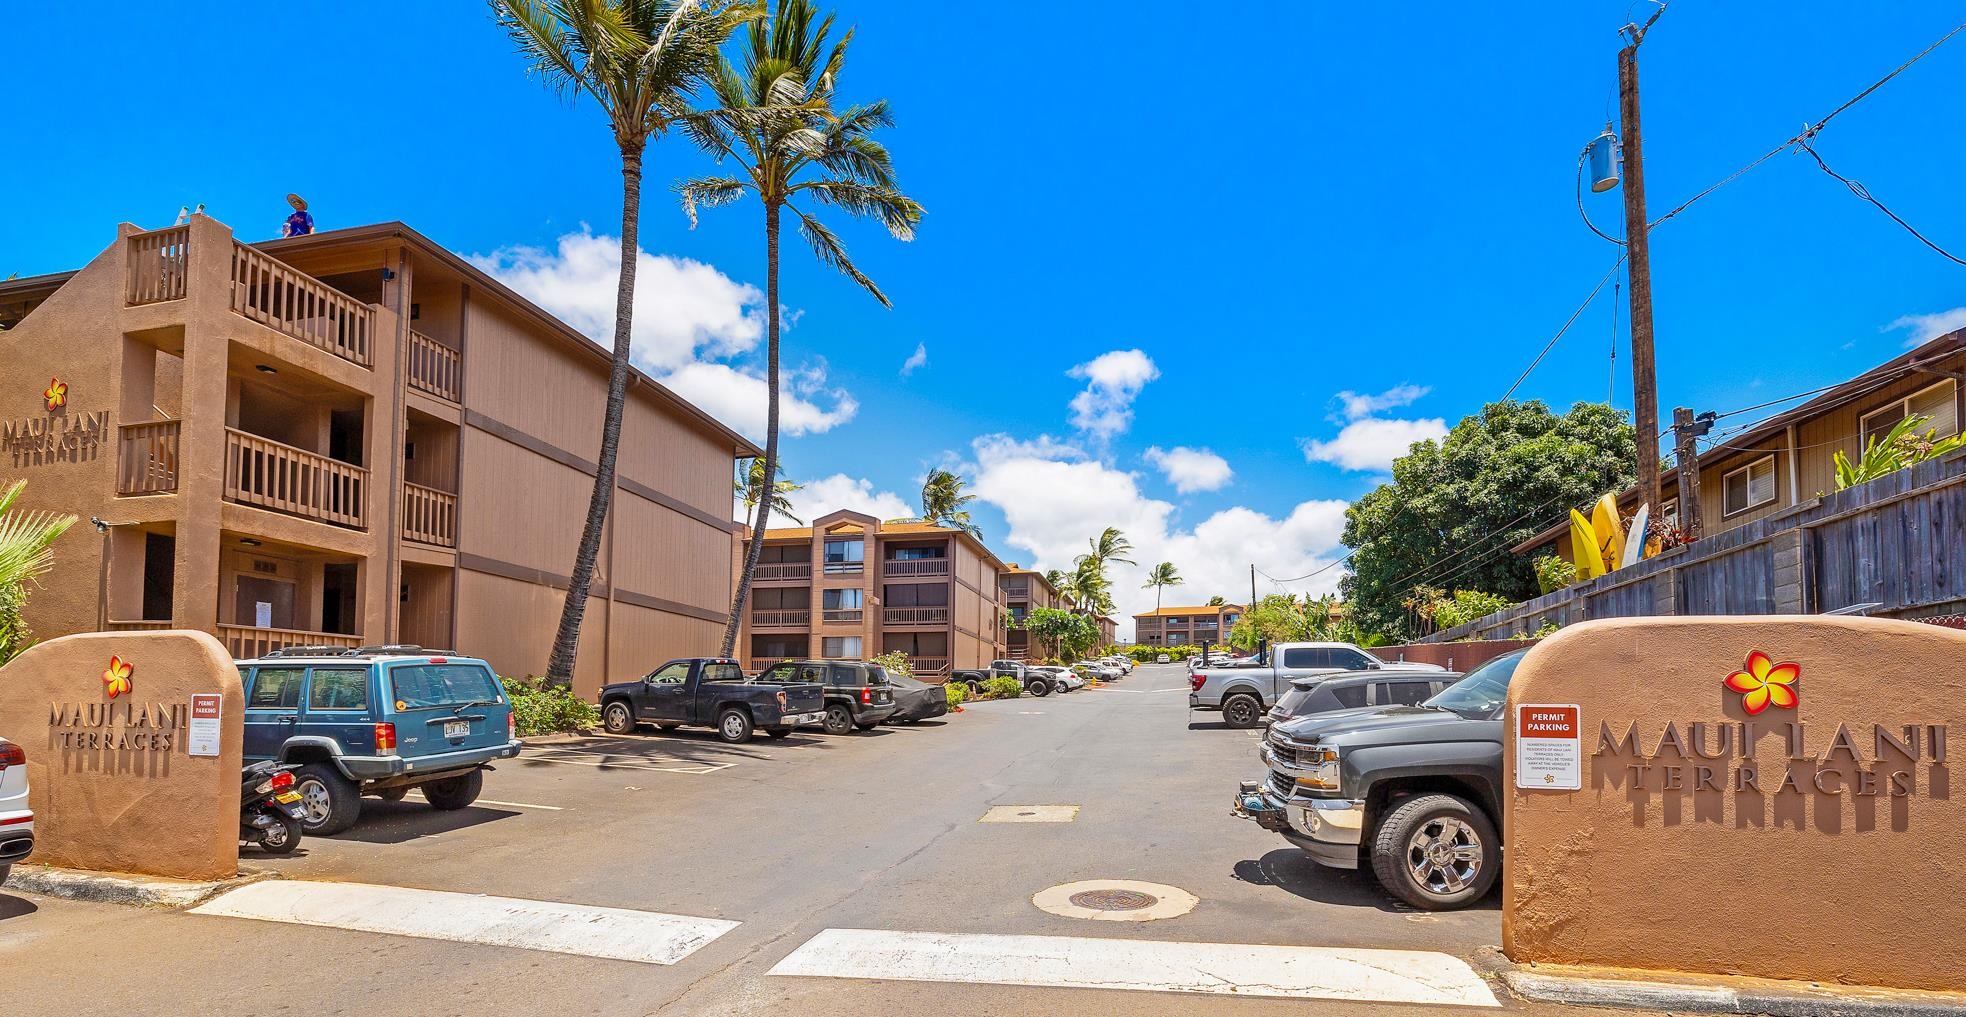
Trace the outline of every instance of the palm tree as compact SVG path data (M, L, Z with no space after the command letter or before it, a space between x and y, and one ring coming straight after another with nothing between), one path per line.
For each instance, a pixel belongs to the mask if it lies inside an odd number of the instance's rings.
M570 100L584 94L592 98L607 117L621 160L623 183L619 274L608 397L593 489L547 671L549 681L571 682L581 626L613 493L630 364L643 158L649 139L663 135L689 113L688 99L694 87L717 67L720 47L738 27L762 15L758 4L723 0L492 0L494 19L509 33L533 73Z
M1093 614L1109 614L1115 607L1110 595L1111 584L1106 575L1106 566L1114 562L1134 564L1133 558L1125 557L1133 551L1130 542L1116 527L1107 527L1100 536L1089 541L1091 551L1075 558L1072 583L1084 596L1080 603Z
M46 512L14 512L13 507L26 485L26 481L17 481L0 494L0 665L27 646L29 635L20 617L27 594L26 584L46 573L53 566L52 543L78 520L74 515L59 516Z
M1156 588L1156 611L1158 612L1161 606L1162 589L1168 586L1182 585L1184 581L1171 562L1162 562L1152 568L1142 588Z
M1226 606L1226 599L1220 595L1210 596L1205 606L1217 607Z
M733 491L740 497L747 513L755 510L763 487L763 463L761 458L753 457L747 463L745 480L733 480ZM781 478L774 481L771 510L773 514L802 525L803 521L794 514L789 495L803 489L804 485Z
M682 205L694 228L698 208L729 204L751 191L764 209L767 270L767 419L762 489L769 489L776 480L779 429L780 357L779 239L782 212L789 209L799 220L799 230L821 262L852 278L885 306L893 306L878 286L852 263L843 245L826 225L793 202L797 197L838 208L853 217L876 217L897 240L910 240L923 213L920 205L899 191L889 154L872 134L892 123L885 100L835 111L833 98L853 30L828 47L834 15L819 16L811 0L779 0L769 17L752 21L740 67L721 60L709 80L719 109L690 118L685 125L695 140L720 160L736 162L741 175L696 178L679 186ZM763 542L753 538L746 554L723 641L723 655L732 653ZM769 511L760 505L754 534L764 531Z
M965 506L975 500L975 496L963 494L965 483L962 477L946 469L938 468L931 470L924 482L921 492L922 515L925 522L945 525L966 531L973 535L980 535L980 529L973 521Z
M1129 540L1117 528L1108 526L1100 535L1089 542L1092 549L1088 557L1093 558L1102 565L1116 562L1128 564L1135 564L1134 560L1126 556L1134 550Z

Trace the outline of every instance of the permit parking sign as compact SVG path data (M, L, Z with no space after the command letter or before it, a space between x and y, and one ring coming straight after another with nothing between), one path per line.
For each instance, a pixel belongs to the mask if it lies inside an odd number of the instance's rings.
M1516 714L1515 786L1520 789L1577 790L1582 789L1581 712L1578 704L1519 704Z
M187 754L196 757L215 757L220 755L221 731L222 696L217 694L193 694L190 698L191 711L187 735Z

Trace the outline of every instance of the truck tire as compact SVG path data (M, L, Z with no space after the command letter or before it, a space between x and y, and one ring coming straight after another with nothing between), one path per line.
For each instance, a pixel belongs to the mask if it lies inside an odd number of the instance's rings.
M631 706L626 700L615 699L603 705L603 727L609 734L624 735L633 733L637 727Z
M475 802L482 790L483 770L475 769L465 774L432 782L421 786L424 797L437 810L451 811L465 808Z
M1416 796L1395 806L1379 825L1371 840L1372 867L1383 887L1407 903L1422 910L1451 910L1467 906L1488 893L1498 877L1501 859L1500 838L1485 812L1462 798L1443 793Z
M302 795L306 815L303 820L303 829L308 836L326 836L341 832L353 826L360 816L361 799L356 787L340 774L332 763L308 763L295 772L294 790Z
M1026 684L1026 691L1036 697L1042 698L1049 695L1052 690L1051 683L1043 679L1033 679Z
M1224 721L1230 728L1245 729L1257 727L1264 713L1260 700L1252 694L1240 692L1225 697L1221 708Z
M729 707L720 712L718 717L717 730L718 738L727 743L738 744L750 742L753 732L753 722L748 710L736 707Z
M844 704L835 703L826 706L823 722L823 728L828 734L841 735L850 733L853 729L853 719L850 709Z

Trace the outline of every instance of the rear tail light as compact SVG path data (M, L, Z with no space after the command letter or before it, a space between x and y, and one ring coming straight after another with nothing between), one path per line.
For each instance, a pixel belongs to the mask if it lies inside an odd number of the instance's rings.
M788 708L788 699L786 693L782 692L777 692L775 697L781 710Z
M393 723L376 723L374 727L374 736L377 753L394 753L397 748L397 739L396 728Z
M516 713L512 711L508 711L507 723L508 729L508 740L516 740Z
M282 771L274 775L269 782L270 790L280 790L292 787L294 783L294 778L291 772Z
M1205 675L1201 674L1196 674L1191 677L1191 692L1199 692L1207 680Z
M0 743L0 771L10 766L21 766L26 764L26 756L24 750L18 745L10 742Z
M870 688L861 688L860 701L863 705L871 705L873 701L873 690Z

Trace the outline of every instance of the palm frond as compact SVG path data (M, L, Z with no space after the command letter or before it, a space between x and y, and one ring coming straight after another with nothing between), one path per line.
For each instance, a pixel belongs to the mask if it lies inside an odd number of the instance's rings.
M734 177L704 177L682 182L676 188L693 230L697 224L699 207L705 208L725 205L740 199L747 187L745 182Z
M892 302L873 280L860 271L852 262L844 246L828 227L803 211L787 204L800 220L800 232L810 245L815 255L822 263L848 276L870 293L885 307L892 308Z
M915 227L923 217L923 209L918 203L895 190L837 180L807 181L794 187L795 192L809 193L818 201L835 206L854 216L877 218L894 238L904 242L913 240Z

